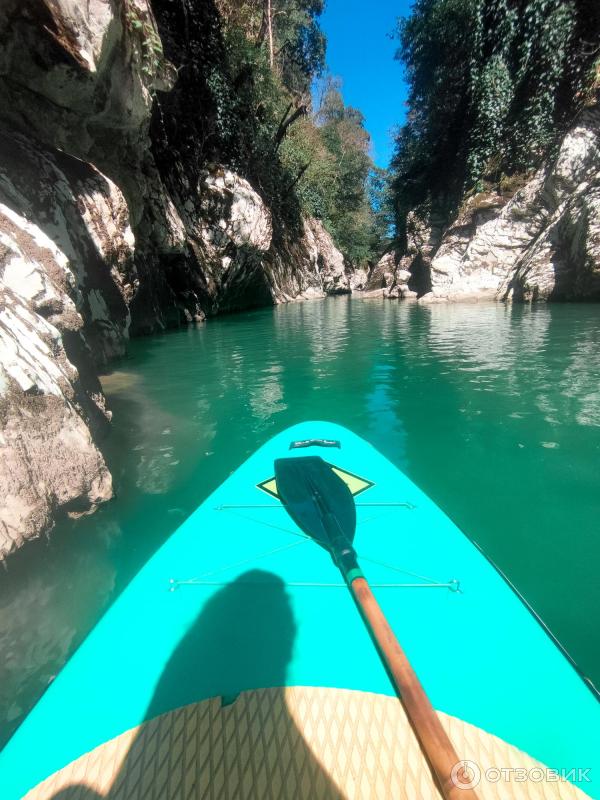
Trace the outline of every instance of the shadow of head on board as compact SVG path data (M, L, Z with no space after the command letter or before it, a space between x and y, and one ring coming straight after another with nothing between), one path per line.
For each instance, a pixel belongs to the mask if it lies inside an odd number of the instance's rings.
M284 688L297 630L290 598L282 580L272 573L254 569L217 589L204 605L197 618L175 648L159 680L145 714L145 723L137 730L115 775L101 780L101 785L90 785L86 779L61 785L54 782L54 791L43 792L44 783L31 793L32 800L171 800L180 797L181 779L165 780L165 769L186 776L190 800L219 797L243 800L265 796L257 782L256 773L262 771L269 784L267 795L302 800L342 800L343 796L305 742L285 704ZM243 716L251 712L241 692L277 686L250 722ZM213 697L210 735L197 732L207 721L198 721L195 703ZM206 738L215 755L207 757ZM180 762L174 756L178 747L182 754ZM193 585L180 590L196 591ZM172 751L165 756L165 746Z

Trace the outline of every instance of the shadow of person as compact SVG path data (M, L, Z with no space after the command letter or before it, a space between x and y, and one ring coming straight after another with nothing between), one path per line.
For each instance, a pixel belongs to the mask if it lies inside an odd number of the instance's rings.
M280 578L268 572L252 569L215 592L205 604L200 614L173 652L159 680L148 707L116 775L93 787L84 782L65 785L51 795L34 793L35 800L125 800L130 797L142 800L174 800L184 795L189 800L217 797L245 800L275 797L303 800L340 800L344 797L313 754L287 708L284 689L288 664L292 657L296 627L290 599ZM179 591L196 591L195 587L182 587ZM273 687L258 693L241 693ZM207 704L199 702L213 697Z

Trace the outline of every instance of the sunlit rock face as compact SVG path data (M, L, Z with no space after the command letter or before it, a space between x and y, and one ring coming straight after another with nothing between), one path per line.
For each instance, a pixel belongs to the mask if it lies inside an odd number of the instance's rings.
M277 303L322 298L328 295L347 294L351 292L349 275L343 255L336 247L331 236L321 221L315 218L304 218L301 223L301 230L297 232L284 231L279 225L275 230L273 242L266 258L268 265L268 278L273 300Z
M208 107L207 76L223 55L215 4L136 0L39 1L6 0L0 7L0 279L3 461L0 486L8 500L0 522L0 557L33 536L48 530L60 510L88 511L111 494L110 478L95 442L108 420L96 371L124 352L129 336L203 320L208 314L350 291L343 257L317 220L284 221L247 179L220 165L221 152L202 149L206 135L216 123L215 110Z
M422 302L474 299L528 300L569 299L598 299L600 295L600 109L596 106L586 110L564 138L555 159L540 170L508 201L496 194L479 194L467 201L458 217L445 231L429 265L429 291L422 294Z
M87 345L82 333L84 325L73 298L77 293L75 279L66 256L42 230L0 204L0 494L3 500L0 506L0 560L24 543L51 528L58 513L80 514L89 512L112 495L111 478L91 432L99 432L108 417L97 379L89 370L80 373L66 354L65 342L70 339L70 350L81 355L86 353Z
M350 287L353 292L361 292L365 290L369 280L369 270L362 268L358 268L353 270L352 274L350 276Z
M206 299L204 305L210 313L272 303L273 298L266 271L266 256L271 246L273 233L271 213L260 196L244 178L221 166L201 175L197 188L184 203L181 214L187 234L195 241L195 248L202 270Z
M408 283L411 278L411 272L403 267L407 259L401 259L396 252L392 251L383 255L381 259L371 268L362 290L372 295L377 293L384 297L391 299L411 299L417 296L417 293L409 288Z
M144 39L160 45L154 18L147 0L130 0L126 4L100 0L88 0L84 3L65 0L44 3L33 0L4 0L0 14L0 29L3 33L0 72L2 79L0 94L5 125L26 130L39 140L98 165L107 173L120 169L123 156L143 153L153 103L152 90L170 88L174 79L172 71L162 58L151 59Z
M14 228L24 228L22 245L27 254L26 238L37 227L66 260L71 283L69 289L77 310L83 320L83 331L95 364L105 364L110 358L124 354L130 319L128 305L137 288L138 280L133 259L134 239L129 222L128 209L122 194L115 185L92 166L55 150L51 150L20 134L8 135L0 132L0 202L4 204L5 219L11 218ZM65 282L66 278L57 274L55 260L46 258L39 262L39 280ZM5 282L10 278L16 288L23 280L24 261L13 260L11 268L5 270Z
M336 247L331 236L319 219L309 218L304 221L304 231L303 244L307 254L306 270L310 276L316 278L317 285L326 295L345 294L351 292L350 283L343 255Z

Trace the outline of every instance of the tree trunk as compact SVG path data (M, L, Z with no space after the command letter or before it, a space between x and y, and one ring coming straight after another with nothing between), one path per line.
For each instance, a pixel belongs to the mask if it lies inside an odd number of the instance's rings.
M270 67L273 68L274 64L273 30L272 23L272 0L266 0L267 16L267 25L269 44L269 59Z

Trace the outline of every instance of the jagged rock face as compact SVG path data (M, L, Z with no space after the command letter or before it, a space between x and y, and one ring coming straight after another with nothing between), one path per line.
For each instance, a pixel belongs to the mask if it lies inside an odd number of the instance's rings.
M111 480L95 441L105 427L108 416L95 371L124 352L129 334L145 333L205 318L204 314L351 291L343 257L318 220L284 219L246 179L219 164L223 139L215 134L220 123L216 109L209 107L208 83L223 52L218 16L211 0L193 4L175 0L135 0L6 0L0 9L0 405L3 462L0 466L0 490L8 500L0 519L0 558L29 538L48 530L59 511L88 511L111 495ZM159 31L177 71L164 56Z
M563 140L557 159L543 179L537 197L541 209L538 216L537 237L522 253L516 263L514 274L507 276L497 291L501 298L512 299L600 299L600 105L584 113L578 123ZM541 180L541 174L535 178Z
M72 339L80 339L81 350L86 347L80 336L83 322L70 295L75 289L75 279L68 266L68 259L42 231L0 204L0 493L3 499L0 509L0 560L26 541L51 528L57 513L85 514L112 495L111 477L90 432L99 429L107 417L99 385L92 375L81 376L68 358L58 326Z
M146 0L130 0L126 3L116 3L109 0L88 0L84 4L67 0L4 0L0 14L0 93L5 125L28 131L41 141L101 166L108 173L121 172L123 156L128 154L131 159L143 152L152 106L152 88L169 88L174 76L158 53L156 58L151 57L148 44L160 45L153 14Z
M204 314L271 303L303 292L305 282L295 265L285 263L296 239L305 239L310 254L296 253L302 263L311 264L313 244L302 231L302 220L297 220L296 233L273 221L263 199L245 179L217 165L226 144L219 115L208 83L228 79L218 14L211 0L192 6L180 0L123 0L91 0L82 6L69 0L7 0L0 12L0 105L5 129L24 133L92 164L117 184L123 193L135 242L136 280L124 278L132 333L147 333L202 318ZM345 291L343 269L329 268L326 291ZM332 257L327 238L314 234L324 248L323 259L328 264ZM92 201L98 218L105 214L96 194ZM95 303L95 314L104 314L102 303ZM82 194L75 185L73 195L79 203ZM51 187L52 175L43 176Z
M346 271L344 257L335 245L331 236L325 228L320 220L313 218L304 220L304 231L303 244L307 254L308 261L304 270L310 275L314 275L317 280L317 286L323 292L328 295L345 294L350 293L350 281Z
M469 199L455 222L445 231L441 243L429 265L431 281L432 297L452 296L460 292L465 298L479 295L493 297L500 281L506 275L510 262L523 244L531 240L524 231L525 239L515 238L511 223L505 227L498 219L499 212L504 204L500 196L481 194Z
M411 274L403 265L407 259L400 259L393 250L381 256L383 257L374 265L364 286L364 291L372 295L378 293L382 296L391 299L412 299L417 293L408 288L408 284Z
M350 278L350 287L353 292L360 292L365 291L369 280L369 270L362 268L358 268L352 271Z
M265 256L271 246L273 232L271 214L262 199L247 181L229 170L221 168L202 174L197 189L187 201L182 213L184 224L188 233L196 243L196 251L202 264L208 309L212 313L257 305L271 304L273 300L265 268Z
M395 275L397 267L395 253L389 252L382 257L372 269L365 287L367 291L389 288L395 285Z
M0 11L0 108L2 112L2 127L11 134L15 131L92 164L119 186L126 198L128 215L138 244L135 257L141 283L131 298L135 329L150 330L168 325L168 312L176 304L159 257L185 251L180 222L163 186L152 155L149 131L154 101L153 90L171 88L176 77L173 69L163 57L155 21L147 0L120 1L92 0L83 4L65 0L6 0ZM98 207L96 217L104 213Z
M275 303L322 298L329 295L350 293L350 284L343 255L336 247L330 235L319 219L307 218L302 221L303 229L301 237L295 232L287 231L280 226L275 228L273 241L269 253L265 255L268 263L268 277L271 295Z
M478 195L468 200L455 222L445 231L429 267L431 291L422 298L424 302L471 299L596 299L600 297L600 109L596 106L585 111L571 131L564 137L556 159L536 174L509 201L497 194Z
M83 316L83 331L96 364L104 364L111 358L124 353L130 319L128 305L137 288L137 277L133 260L134 239L129 225L128 210L122 195L115 185L90 165L45 147L19 134L9 136L0 132L0 200L18 217L33 220L67 259L73 286L63 286L63 291L71 291L78 311ZM46 260L42 268L49 273L43 277L57 279L53 259ZM64 284L64 275L58 280Z

